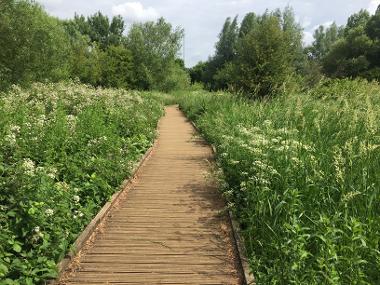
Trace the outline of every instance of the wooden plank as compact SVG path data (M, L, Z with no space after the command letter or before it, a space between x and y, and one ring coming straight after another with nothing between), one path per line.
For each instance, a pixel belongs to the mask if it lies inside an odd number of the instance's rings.
M137 178L131 186L126 196L119 199L118 203L108 212L105 221L99 226L91 243L81 251L71 264L70 269L60 278L60 284L242 284L242 271L238 263L227 214L224 202L209 174L212 153L206 143L201 138L194 138L194 129L175 107L166 108L166 115L160 122L158 140L150 158L141 169Z

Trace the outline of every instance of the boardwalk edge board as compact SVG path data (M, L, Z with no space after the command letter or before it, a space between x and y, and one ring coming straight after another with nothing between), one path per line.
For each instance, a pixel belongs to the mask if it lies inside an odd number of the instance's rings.
M51 285L58 284L57 282L62 274L66 270L73 259L81 250L85 245L87 240L89 240L99 224L103 221L118 200L121 195L128 187L128 186L132 185L141 168L152 153L157 143L157 139L155 139L152 145L145 153L137 163L130 177L122 182L121 186L119 191L112 195L110 201L106 203L98 213L82 232L73 244L72 249L65 257L62 261L57 264L58 270L58 277L53 280L49 280L44 283L47 285Z
M230 210L228 210L228 215L232 230L232 231L234 242L235 247L238 255L240 264L244 274L243 278L244 278L243 282L248 285L252 285L256 284L255 279L249 268L248 260L247 259L246 254L246 250L243 242L243 238L241 237L240 232L241 232L239 224ZM199 133L200 134L202 134L200 130L193 121L189 120L192 125ZM211 149L214 154L218 154L214 145L210 145Z

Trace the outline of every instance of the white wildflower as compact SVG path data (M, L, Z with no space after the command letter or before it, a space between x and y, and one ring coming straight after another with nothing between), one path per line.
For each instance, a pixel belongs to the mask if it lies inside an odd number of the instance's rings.
M6 135L5 140L7 142L12 146L14 146L16 143L16 135L13 133L9 133L11 134Z
M50 172L46 175L52 179L55 179L58 171L57 170L56 168L50 168L49 171Z
M246 128L242 126L239 126L239 129L242 134L246 135L250 135L251 134L249 130Z
M44 115L40 115L38 119L37 120L36 124L40 127L44 126L46 120L46 116Z
M69 185L67 183L63 182L57 182L55 185L58 190L67 191L69 190Z
M20 126L16 125L11 125L10 127L10 131L15 134L19 134L21 129Z
M9 207L4 205L0 205L0 210L5 211L7 211Z
M30 176L33 176L35 172L35 164L32 160L28 158L29 159L24 159L24 161L22 165L23 169L24 169L26 174Z
M50 209L46 209L45 212L45 214L48 216L52 216L54 214L54 210L53 210L49 208Z
M268 120L266 120L263 122L263 126L268 127L270 127L272 125L272 121Z
M291 161L293 161L296 166L301 166L302 162L301 161L298 157L293 157L292 156Z
M67 115L67 120L70 124L75 122L76 120L76 116L72 115Z
M55 179L55 174L53 173L48 173L47 176L52 179Z
M37 225L34 229L35 234L36 233L39 233L40 231L40 227L38 226Z
M75 203L79 203L80 199L81 198L77 195L75 195L74 194L73 199Z

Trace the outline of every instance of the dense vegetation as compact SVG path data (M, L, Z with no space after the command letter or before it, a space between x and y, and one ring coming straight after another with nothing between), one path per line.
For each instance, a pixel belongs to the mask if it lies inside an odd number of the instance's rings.
M376 13L372 16L364 9L348 18L346 26L339 27L334 23L329 27L325 28L322 26L317 29L314 35L315 41L307 50L309 52L310 60L317 63L321 68L323 73L333 78L356 77L365 78L369 80L380 80L380 20L380 5Z
M247 14L239 25L236 17L233 21L228 17L219 36L219 40L216 44L216 53L205 63L200 63L190 70L191 77L193 82L203 82L206 88L214 90L229 88L235 91L242 91L250 97L264 97L278 92L290 78L292 74L303 68L306 58L303 52L302 39L302 29L295 19L293 12L289 7L282 11L278 10L260 15L252 13Z
M304 47L302 43L303 31L300 25L296 22L294 14L291 8L272 12L268 11L261 15L248 13L239 25L237 18L233 20L227 19L219 36L215 53L207 62L200 62L190 70L192 82L200 82L209 90L229 89L235 92L241 92L251 98L259 98L271 96L299 88L308 88L314 86L324 76L335 78L364 78L368 80L380 80L380 5L376 13L372 16L364 9L348 18L347 25L339 27L334 23L327 27L321 26L314 32L314 41L311 46Z
M13 84L27 85L36 81L55 81L79 78L81 82L98 86L150 90L159 90L168 91L185 87L189 81L188 76L178 55L181 46L183 35L183 30L179 28L173 29L171 25L161 18L155 22L135 24L129 29L128 34L124 35L125 27L123 19L119 16L110 19L99 12L89 17L75 15L73 19L63 21L50 16L37 4L28 0L2 0L0 4L0 90L8 88Z
M380 86L362 81L325 81L306 94L286 95L268 102L250 102L225 93L213 93L197 92L177 97L181 106L190 118L194 120L207 140L216 147L218 162L223 171L224 193L241 223L252 270L259 284L380 284L380 257L379 248L380 226L380 178L378 174L380 149Z
M127 92L122 90L98 89L72 83L64 84L44 84L38 83L25 90L14 86L9 92L0 94L0 195L0 284L36 284L56 274L56 263L62 259L79 233L117 189L121 183L131 172L136 162L151 144L155 136L157 123L162 114L163 106L160 96L152 93Z
M119 15L110 19L99 12L89 17L76 15L71 20L62 20L49 16L41 6L30 0L1 0L0 6L0 89L0 156L0 284L37 284L56 274L56 264L67 252L80 231L114 192L153 140L158 119L162 115L163 95L150 92L126 91L126 89L171 91L188 89L189 80L211 90L230 90L232 93L182 92L176 98L189 117L194 120L208 141L216 146L221 182L230 206L241 222L251 267L259 284L380 284L380 177L377 172L380 167L380 86L375 81L380 79L380 6L374 16L363 10L349 17L346 26L321 26L315 32L313 45L306 47L302 44L302 30L291 8L266 12L260 16L250 12L241 20L228 18L223 27L213 56L190 69L188 74L179 55L184 32L181 28L174 28L162 18L154 22L133 24L127 32L123 20Z

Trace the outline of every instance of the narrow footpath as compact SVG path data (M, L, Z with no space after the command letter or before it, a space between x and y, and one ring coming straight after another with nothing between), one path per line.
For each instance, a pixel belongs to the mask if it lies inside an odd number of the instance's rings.
M227 214L223 211L225 204L210 174L213 155L209 146L199 137L191 124L176 106L166 107L166 114L159 124L159 138L151 156L140 170L137 180L112 210L89 246L80 253L71 265L71 272L64 273L59 284L215 284L241 284L239 262L235 251L231 229Z

